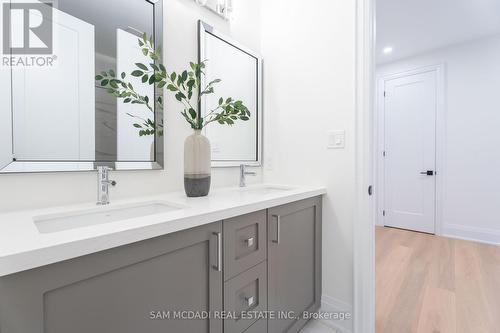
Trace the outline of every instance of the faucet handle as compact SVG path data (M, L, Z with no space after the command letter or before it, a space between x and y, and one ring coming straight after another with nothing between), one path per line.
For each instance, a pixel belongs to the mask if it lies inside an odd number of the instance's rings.
M250 171L246 171L247 168L252 166L250 166L245 164L241 164L240 166L240 170L242 174L247 175L257 175L257 173L255 172Z
M240 187L245 187L246 185L246 176L248 175L255 176L258 174L255 172L246 171L246 169L247 165L243 164L241 164L240 167Z

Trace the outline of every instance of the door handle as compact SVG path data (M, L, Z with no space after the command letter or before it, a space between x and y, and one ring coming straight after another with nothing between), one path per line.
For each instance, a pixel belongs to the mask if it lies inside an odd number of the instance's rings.
M223 271L222 270L222 250L223 252L222 245L222 233L218 232L214 232L213 234L217 237L217 261L216 265L213 265L213 268L219 272Z
M275 217L277 221L276 232L277 234L276 239L271 242L278 244L280 243L280 234L281 216L279 215L273 215L274 219Z
M434 171L430 170L426 171L420 172L421 175L434 176Z

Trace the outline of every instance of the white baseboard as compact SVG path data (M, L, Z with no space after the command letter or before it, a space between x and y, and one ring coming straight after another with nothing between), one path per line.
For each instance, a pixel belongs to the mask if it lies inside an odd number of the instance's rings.
M454 238L471 241L494 245L500 245L500 230L491 229L485 228L478 228L467 226L452 224L444 224L442 231L442 236L447 237Z
M351 315L351 319L347 320L340 320L326 319L320 320L323 324L333 328L340 333L353 333L353 322L352 318L353 312L352 305L351 305L327 295L323 295L322 298L320 311L327 313L348 313Z

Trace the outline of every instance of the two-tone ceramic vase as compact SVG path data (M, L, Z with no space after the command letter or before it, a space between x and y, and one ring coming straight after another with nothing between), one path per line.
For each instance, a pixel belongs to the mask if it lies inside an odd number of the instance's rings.
M201 197L206 196L209 194L211 182L211 148L209 139L203 135L201 130L194 130L194 133L186 138L184 146L184 184L186 195L189 197Z

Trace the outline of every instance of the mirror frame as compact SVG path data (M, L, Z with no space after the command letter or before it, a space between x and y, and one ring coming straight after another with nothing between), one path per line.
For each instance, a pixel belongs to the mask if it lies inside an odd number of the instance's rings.
M261 167L263 163L263 138L264 140L263 126L263 59L260 54L248 48L227 35L219 31L207 23L199 19L198 24L198 63L206 59L205 50L205 42L204 35L209 34L214 36L219 39L220 39L243 52L257 59L257 70L256 74L257 78L257 104L257 110L256 114L257 118L257 127L256 138L257 152L255 161L236 160L232 161L218 160L212 160L211 163L213 168L230 167L238 167L243 164L249 166ZM199 105L199 113L201 113L204 107L205 98L202 98Z
M97 170L97 166L107 166L116 171L139 170L164 170L164 135L160 137L157 133L155 136L155 161L148 161L76 161L14 161L7 166L14 164L19 165L19 170L11 171L0 170L0 174L41 173L66 172L85 172ZM153 25L155 45L161 45L161 58L164 63L164 56L163 33L164 7L163 0L143 0L154 7ZM164 119L164 111L155 110L155 119ZM155 98L164 95L161 90L155 89ZM12 114L15 111L11 110Z

